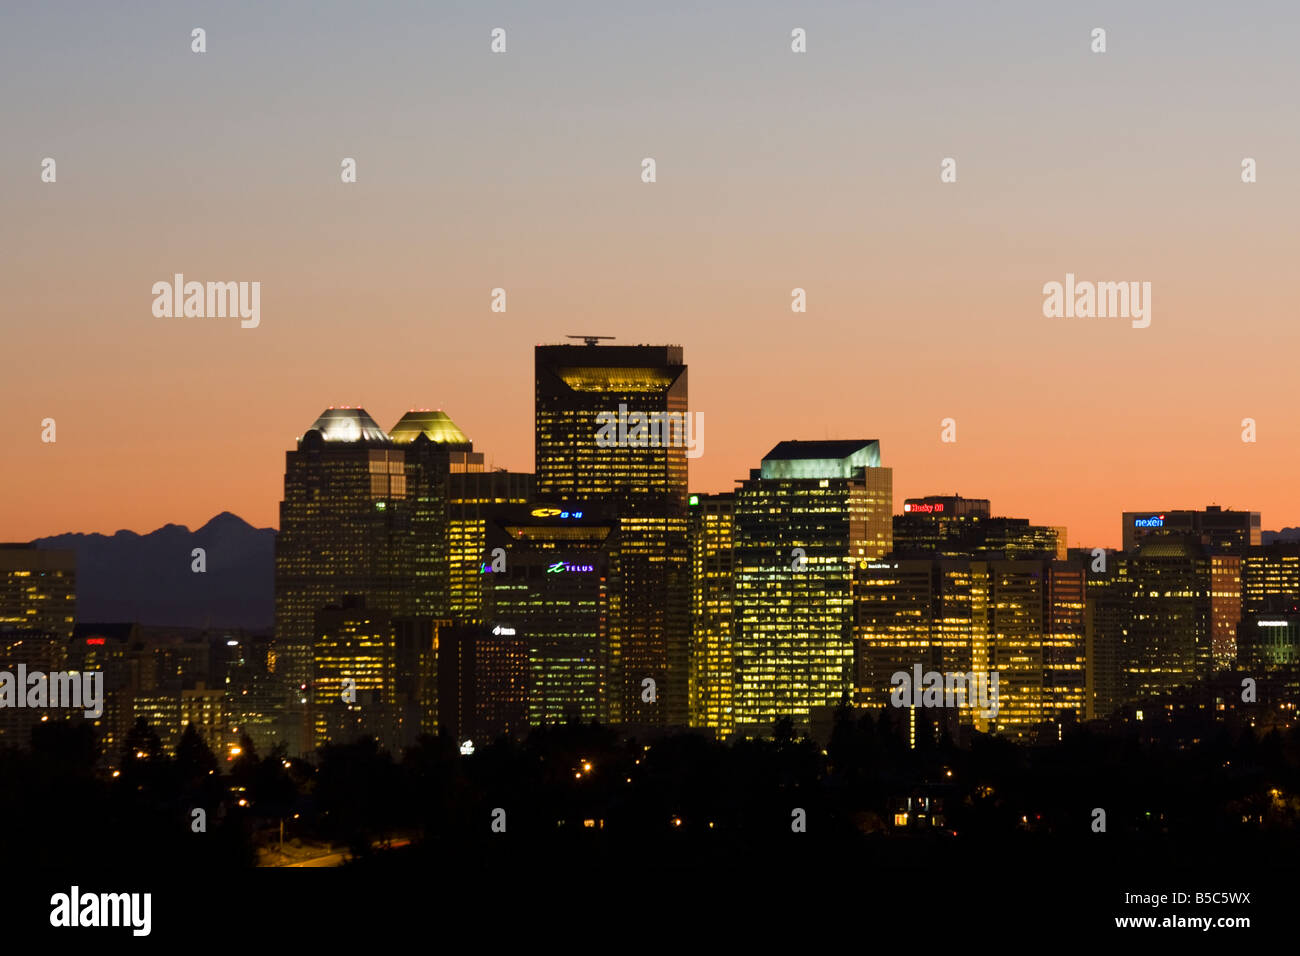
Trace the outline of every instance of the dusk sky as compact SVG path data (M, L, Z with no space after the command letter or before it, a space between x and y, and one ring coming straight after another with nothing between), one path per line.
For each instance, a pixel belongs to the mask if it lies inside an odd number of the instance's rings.
M879 438L896 497L954 493L991 499L994 512L1068 527L1070 544L1119 546L1121 511L1222 506L1262 511L1264 528L1300 525L1296 259L1300 198L1300 65L1296 3L818 3L485 3L11 3L0 38L0 286L4 292L0 540L202 523L226 509L259 526L277 526L286 451L327 405L362 405L387 429L410 407L443 407L496 467L533 468L533 346L583 333L685 347L692 410L705 415L705 454L691 463L691 491L728 491L781 439ZM261 282L261 326L243 330L238 318L155 318L151 286L180 272L189 280ZM1044 318L1042 286L1071 272L1081 280L1152 283L1150 328L1119 318ZM508 53L489 53L491 28L507 30ZM357 159L357 183L339 182L342 158ZM957 159L958 182L940 183L942 158ZM790 52L792 28L807 29L807 54ZM492 288L507 289L508 312L489 311ZM791 313L792 288L807 290L808 313ZM1258 161L1258 183L1241 182L1242 158ZM1107 29L1107 53L1090 51L1092 28ZM657 183L641 182L642 157L657 160ZM192 28L207 30L207 53L191 53ZM57 182L41 182L42 158L57 160ZM942 419L956 419L957 442L940 442ZM57 442L41 442L43 418L57 420ZM1257 421L1258 442L1241 441L1245 417Z

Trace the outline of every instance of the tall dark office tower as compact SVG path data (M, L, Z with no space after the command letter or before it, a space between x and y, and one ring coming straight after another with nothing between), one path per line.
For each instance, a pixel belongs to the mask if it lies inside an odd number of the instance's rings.
M1261 545L1261 516L1259 512L1225 510L1218 506L1208 506L1201 511L1173 510L1130 512L1123 512L1122 534L1123 550L1132 553L1138 544L1148 536L1168 534L1192 536L1212 554L1242 554L1248 547Z
M1213 604L1213 557L1196 535L1171 535L1148 536L1139 545L1135 553L1122 558L1129 583L1129 626L1123 656L1125 690L1128 701L1165 695L1209 676L1212 669Z
M68 651L67 663L70 670L102 671L105 701L104 713L97 719L87 718L95 729L99 751L99 766L110 769L118 767L122 753L122 745L134 721L133 697L138 689L139 669L133 659L132 649L138 645L141 628L136 623L76 624Z
M416 616L429 599L420 591L416 557L417 543L431 536L432 524L413 525L413 503L408 497L408 472L405 448L395 444L362 408L328 408L286 456L285 495L280 507L280 529L276 542L275 676L305 690L312 682L315 615L324 608L341 604L346 596L359 596L370 610L394 616ZM294 753L312 748L306 711L287 712L284 738ZM312 696L304 691L299 703Z
M513 627L497 625L471 624L446 628L439 633L437 654L438 714L439 732L462 745L467 741L476 745L488 743L503 735L519 738L528 731L528 696L529 658L526 639Z
M1087 664L1084 714L1087 719L1108 717L1124 703L1126 694L1124 664L1131 618L1132 585L1129 574L1132 569L1118 550L1074 548L1069 550L1069 557L1085 569L1086 579L1085 628L1085 657Z
M590 339L585 344L536 347L536 476L538 497L570 507L611 507L619 522L617 551L611 555L609 645L609 719L617 724L684 725L688 722L690 576L687 525L687 458L702 452L703 432L687 409L687 369L679 346L600 346Z
M488 548L502 550L504 568L488 563L485 568L484 625L494 636L519 637L528 650L527 702L529 725L538 726L572 720L608 722L608 629L610 594L610 565L616 539L617 521L601 519L584 510L571 512L553 505L516 506L489 529Z
M685 440L649 442L650 434L636 434L635 416L687 415L687 369L680 346L634 346L556 345L536 347L536 475L538 496L567 503L617 503L619 514L684 515L687 505L687 449ZM611 442L597 440L606 414L625 424Z
M219 684L225 688L225 714L231 739L236 740L247 734L259 754L265 754L283 739L281 715L301 699L302 691L277 678L268 667L272 642L260 636L241 636L226 639L226 660L219 675Z
M734 683L733 626L734 594L734 493L690 495L689 503L692 582L692 639L690 697L691 726L711 729L719 740L729 738L734 730L733 687Z
M734 704L738 734L765 735L779 718L790 717L797 725L808 726L813 708L833 706L852 693L854 652L852 579L858 563L882 557L891 548L892 472L881 466L879 443L874 440L784 441L773 448L735 494Z

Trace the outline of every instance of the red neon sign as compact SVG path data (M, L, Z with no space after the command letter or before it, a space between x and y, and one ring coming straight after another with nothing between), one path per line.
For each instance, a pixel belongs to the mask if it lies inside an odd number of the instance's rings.
M86 642L89 645L103 645L106 643L106 639L102 637L93 637L87 639Z

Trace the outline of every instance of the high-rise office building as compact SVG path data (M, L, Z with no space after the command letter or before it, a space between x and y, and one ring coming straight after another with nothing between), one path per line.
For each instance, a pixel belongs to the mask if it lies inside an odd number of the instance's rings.
M690 495L689 502L692 585L692 627L690 701L691 726L711 729L717 738L726 739L733 733L735 719L733 699L734 669L733 638L734 584L733 561L735 497L733 493Z
M38 549L28 544L0 544L0 627L43 633L67 641L72 637L76 614L76 553L70 550Z
M362 408L332 408L325 411L286 456L285 489L276 544L276 603L274 675L304 689L312 682L316 615L324 608L341 604L345 596L360 597L370 610L396 616L415 616L438 601L419 589L434 579L431 565L421 564L417 554L436 536L436 516L417 514L419 502L408 497L408 478L416 478L417 496L432 494L427 477L418 465L408 472L407 456L410 445L397 445ZM312 724L301 710L292 708L286 711L283 737L295 754L312 748L308 730Z
M450 547L448 530L449 486L450 475L482 471L484 455L473 451L472 442L442 410L409 410L390 431L390 439L405 453L406 499L410 512L410 546L412 553L415 594L410 613L427 618L444 618L449 612L449 589Z
M570 721L609 721L609 668L610 570L616 545L617 520L599 518L588 511L571 511L555 505L540 505L518 506L495 521L489 532L488 548L502 550L504 567L485 565L484 626L493 636L518 637L527 649L528 671L526 694L529 725L536 726Z
M527 640L514 626L481 623L449 627L439 633L437 668L438 692L438 716L440 731L462 745L467 741L477 746L492 741L504 734L518 738L526 733L529 727L528 690L530 661Z
M1239 633L1237 665L1242 672L1253 677L1261 685L1273 684L1279 698L1294 708L1296 696L1300 694L1300 598L1289 610L1250 613L1243 619Z
M858 701L876 709L889 704L892 674L916 668L945 675L975 675L981 681L998 674L998 713L988 713L967 703L939 715L924 715L938 726L950 726L953 720L985 730L1023 738L1066 713L1082 717L1085 709L1085 573L1081 564L1047 557L1028 559L886 559L862 563L855 576Z
M363 596L348 596L339 605L322 608L315 614L315 638L313 642L313 676L309 687L315 746L350 743L363 736L374 737L381 746L391 750L398 748L397 649L392 619L385 610L368 608Z
M1083 720L1087 711L1086 603L1087 595L1087 573L1082 562L1059 558L1042 562L1045 585L1044 609L1044 628L1041 640L1040 682L1041 704L1036 714L1031 714L1028 722L1059 720L1064 713ZM1066 540L1062 533L1060 540L1063 546Z
M1241 567L1242 607L1243 615L1288 610L1300 601L1300 542L1278 542L1269 545L1249 548L1242 556Z
M421 735L438 735L440 720L438 692L438 652L441 635L451 630L452 620L419 617L396 617L392 619L396 665L394 682L395 702L394 732L396 745L401 749L415 745Z
M1124 551L1132 553L1143 539L1150 536L1170 534L1193 537L1211 553L1225 553L1242 554L1248 547L1261 545L1261 517L1259 512L1225 510L1218 506L1208 506L1202 510L1124 511L1122 521L1122 546Z
M66 640L39 630L15 628L7 624L0 626L0 670L16 676L19 666L25 667L28 675L38 672L48 675L53 672L68 670L66 665L68 646ZM27 748L30 744L32 728L35 724L52 720L80 719L84 711L74 711L64 707L38 707L0 706L0 748L10 747ZM27 686L18 685L13 690L25 700L28 690Z
M230 742L227 731L225 694L223 688L210 688L203 682L197 682L193 688L183 689L180 695L180 725L183 733L185 727L192 725L214 755L223 753Z
M270 641L261 636L233 635L224 640L222 669L218 675L225 692L225 713L229 738L234 743L244 736L248 736L259 754L265 754L279 744L288 742L283 736L284 727L281 715L294 709L301 711L302 688L278 677L269 666L272 649Z
M1200 542L1198 535L1150 535L1140 542L1135 552L1119 559L1126 566L1127 596L1129 621L1122 663L1126 700L1134 701L1147 697L1167 695L1210 675L1212 670L1213 604L1214 571L1211 551Z
M992 552L1009 559L1048 556L1065 558L1065 528L1033 525L1026 519L991 516L989 499L969 499L958 496L929 496L905 499L902 513L893 517L893 553L900 558L929 557L971 557Z
M139 646L140 626L133 623L111 623L107 624L78 624L68 645L67 664L69 670L103 672L104 708L99 718L86 718L94 728L98 744L100 766L107 768L117 767L120 761L122 746L134 720L133 698L138 689L139 662L133 650Z
M1213 663L1216 669L1229 667L1237 660L1236 639L1238 625L1242 617L1242 558L1240 554L1212 553L1211 558L1211 643Z
M572 509L607 506L618 519L617 551L611 555L608 687L609 720L618 724L686 725L689 718L690 567L687 534L687 456L702 450L703 433L687 407L687 369L679 346L602 346L589 337L584 345L538 346L535 353L536 481L538 498Z
M972 673L974 613L972 607L972 575L968 561L888 557L860 563L853 574L853 592L855 683L854 703L869 710L885 710L891 706L892 676L901 671L911 675L916 664L923 672ZM932 715L935 728L954 730L958 715L950 711ZM905 716L909 742L916 745L918 715L910 708ZM975 594L975 605L980 606L987 602ZM969 713L963 715L967 723L974 721Z
M684 514L687 506L687 446L682 434L638 434L633 416L677 416L677 421L687 414L687 369L680 346L606 346L592 345L536 346L536 479L539 496L565 503L618 503L618 513ZM606 441L598 439L604 414L629 423Z
M1069 557L1085 569L1086 580L1085 634L1086 684L1084 717L1088 719L1108 717L1125 701L1124 656L1126 651L1130 621L1131 582L1128 577L1130 566L1122 560L1123 554L1117 550L1073 548L1069 550Z
M526 504L534 499L534 478L531 474L498 470L493 471L452 473L449 480L448 505L448 558L449 564L448 615L457 625L482 623L482 586L486 579L482 569L493 560L487 546L488 529L494 520L511 507Z
M765 734L782 716L807 727L812 709L837 704L852 695L854 657L852 580L857 564L881 557L892 549L892 472L881 465L879 442L874 440L784 441L772 449L736 492L734 526L734 707L737 732L746 735Z

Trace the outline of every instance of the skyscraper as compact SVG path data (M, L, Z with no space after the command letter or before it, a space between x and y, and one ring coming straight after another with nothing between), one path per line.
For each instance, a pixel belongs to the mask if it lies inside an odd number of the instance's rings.
M504 566L485 565L484 625L494 636L519 637L528 654L527 703L529 725L536 726L573 720L607 722L609 706L608 675L610 580L609 569L616 539L617 521L600 518L586 511L568 511L554 505L518 506L495 522L489 532L488 547L502 550Z
M1230 667L1237 657L1236 643L1238 626L1242 618L1242 556L1238 554L1214 553L1211 557L1212 654L1215 668Z
M420 497L433 495L429 477L416 465L408 475L407 449L396 444L362 408L327 409L286 456L285 490L280 509L280 529L276 542L275 676L305 690L313 680L315 617L324 607L341 606L345 598L359 597L371 611L409 617L426 610L438 600L426 590L437 572L416 558L420 543L427 547L435 534L437 516L416 513ZM293 753L312 748L305 711L287 712L283 734ZM416 477L417 500L408 496L408 477ZM323 688L312 697L323 699L335 689Z
M348 596L338 605L320 609L315 616L311 694L314 746L351 743L360 736L373 736L382 748L395 749L399 745L396 685L397 650L392 618L385 611L368 609L363 597Z
M798 725L808 725L811 708L834 705L852 694L854 660L852 578L858 563L881 557L892 549L892 471L881 466L879 442L874 440L786 441L773 448L735 494L734 702L737 732L748 735L768 733L777 719L788 716Z
M504 734L519 737L526 733L529 725L528 710L529 655L525 637L513 626L469 624L443 629L438 636L437 669L437 695L439 732L462 744L467 740L477 744L489 742Z
M1243 555L1241 566L1243 615L1292 609L1300 597L1300 542L1276 542L1266 546L1252 547Z
M1143 538L1155 535L1172 534L1193 536L1212 553L1228 553L1241 554L1246 548L1261 545L1261 516L1259 512L1226 510L1218 506L1208 506L1202 510L1172 510L1124 512L1122 521L1123 551L1132 553Z
M688 721L690 577L687 531L687 453L701 448L702 430L687 423L687 369L679 346L600 346L590 337L585 344L536 347L536 477L538 498L570 507L608 506L618 521L617 549L611 554L608 648L609 718L614 723L685 725Z
M1063 710L1082 718L1085 710L1085 573L1082 564L1044 557L1025 559L885 559L862 564L855 579L859 700L880 708L889 700L891 675L915 667L944 674L998 675L998 713L986 715L969 706L946 716L982 730L1025 737L1042 724L1056 720Z
M448 560L449 564L448 615L457 624L478 624L482 619L482 588L485 578L481 568L492 559L487 547L488 527L511 506L526 504L534 498L534 478L532 474L494 470L490 471L452 473L449 480L448 503Z
M733 556L735 493L690 495L689 501L692 586L690 713L691 726L709 728L720 739L727 739L734 730L734 656L733 652L734 568Z
M996 551L1003 557L1013 559L1049 555L1064 558L1065 528L1032 525L1027 519L991 516L989 499L968 499L957 496L929 496L905 499L902 514L893 516L893 553L900 557L969 557Z
M409 545L412 552L415 594L411 614L441 619L449 613L449 537L448 533L449 479L450 474L482 471L484 455L473 451L472 442L442 410L409 410L390 431L391 440L405 452L406 496L410 511Z
M43 633L67 642L72 636L76 613L76 555L74 551L38 549L28 544L0 544L0 628Z
M684 442L674 444L625 436L608 443L596 440L601 427L597 417L607 413L630 422L633 415L685 415L687 411L687 369L680 346L607 346L591 345L536 346L536 475L538 496L566 503L617 503L618 514L684 515L687 504L687 449Z
M1134 553L1119 559L1127 566L1129 623L1122 661L1126 699L1132 701L1151 696L1163 696L1209 676L1212 670L1213 602L1213 557L1197 536L1168 534L1145 537Z

